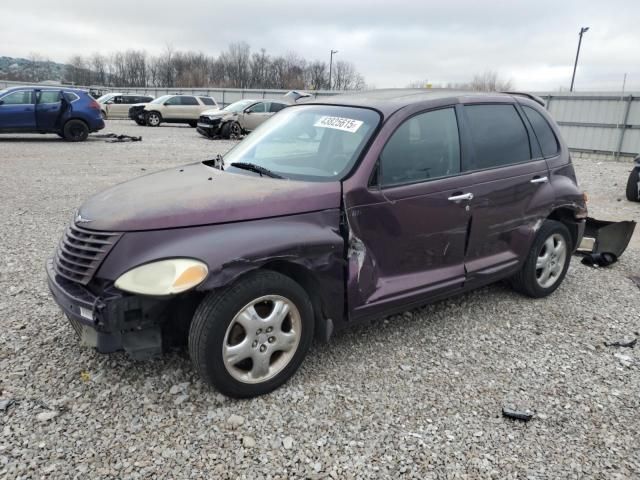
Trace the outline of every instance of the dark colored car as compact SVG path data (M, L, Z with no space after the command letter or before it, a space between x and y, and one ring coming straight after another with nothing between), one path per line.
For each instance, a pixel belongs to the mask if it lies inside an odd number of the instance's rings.
M84 141L90 132L95 132L102 129L105 125L100 113L100 105L86 91L61 87L15 87L0 91L0 133L55 133L69 141Z
M634 159L634 166L630 173L627 181L626 190L626 198L630 201L640 202L640 155Z
M574 249L580 243L587 214L584 195L578 187L569 153L553 120L539 103L522 95L390 90L335 97L286 108L239 143L224 157L154 173L116 186L89 199L83 204L47 266L48 282L54 297L84 340L103 353L123 349L138 358L161 352L163 342L188 331L188 349L200 375L228 396L244 397L267 393L285 382L298 369L315 335L328 340L335 331L357 323L401 311L508 278L515 289L531 297L543 297L554 291L564 279Z

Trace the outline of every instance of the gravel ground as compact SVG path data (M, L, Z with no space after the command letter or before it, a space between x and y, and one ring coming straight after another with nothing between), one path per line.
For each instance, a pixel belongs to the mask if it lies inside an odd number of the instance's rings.
M184 350L177 350L155 361L136 363L122 354L103 356L79 345L74 333L48 294L43 267L75 209L92 192L152 170L212 157L232 146L232 142L206 140L188 127L143 128L124 121L109 121L106 131L144 136L143 142L112 144L96 139L73 145L51 136L10 136L0 138L0 213L4 222L0 235L0 399L15 401L9 408L0 401L0 478L343 478L638 478L640 474L640 433L636 424L640 401L640 349L605 347L604 342L640 335L640 289L627 277L640 274L640 231L619 263L607 269L589 269L575 259L561 288L549 298L533 302L497 285L342 333L328 345L316 344L294 379L271 395L247 401L228 400L199 381ZM640 205L623 200L624 187L630 164L578 160L575 165L584 188L590 193L592 215L602 218L640 219ZM503 404L536 412L529 424L502 418Z

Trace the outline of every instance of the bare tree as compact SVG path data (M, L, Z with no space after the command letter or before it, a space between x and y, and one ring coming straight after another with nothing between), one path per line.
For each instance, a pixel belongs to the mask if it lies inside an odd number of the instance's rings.
M306 84L308 88L315 90L319 90L328 88L328 67L326 62L318 61L314 61L307 66L306 73Z
M337 61L333 69L332 84L333 82L332 88L336 90L361 90L365 88L364 78L357 72L353 63L342 61Z
M511 80L504 80L500 79L497 73L493 71L486 71L483 73L474 75L473 79L469 85L470 89L475 91L494 92L513 90L513 85Z

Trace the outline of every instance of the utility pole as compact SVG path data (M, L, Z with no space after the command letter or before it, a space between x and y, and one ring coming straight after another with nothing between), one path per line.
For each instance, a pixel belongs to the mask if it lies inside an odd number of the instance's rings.
M583 27L580 29L579 36L579 41L575 60L572 78L570 89L570 92L573 92L575 76L577 67L581 44L583 34L587 32L589 29L589 27Z
M337 53L338 53L338 51L332 49L330 52L330 63L329 82L329 90L333 89L332 88L332 65L333 55Z

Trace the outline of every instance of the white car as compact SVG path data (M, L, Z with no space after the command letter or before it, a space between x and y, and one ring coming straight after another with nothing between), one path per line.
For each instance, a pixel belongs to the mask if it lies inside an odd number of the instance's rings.
M191 95L165 95L154 100L146 105L141 109L138 107L132 107L129 111L129 117L135 120L137 119L144 120L147 126L158 127L162 122L171 123L186 123L195 128L202 112L212 109L217 110L218 106L216 102L212 97Z
M284 102L275 100L258 100L244 99L229 105L221 110L207 110L200 115L197 126L197 131L201 134L209 138L213 138L219 136L226 138L237 137L253 130L279 111L285 108L288 104Z
M137 94L109 93L98 98L96 102L100 103L102 119L124 118L128 117L129 108L134 104L147 103L151 102L154 98L153 96Z

